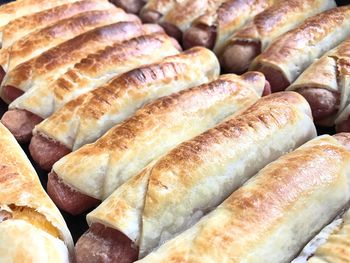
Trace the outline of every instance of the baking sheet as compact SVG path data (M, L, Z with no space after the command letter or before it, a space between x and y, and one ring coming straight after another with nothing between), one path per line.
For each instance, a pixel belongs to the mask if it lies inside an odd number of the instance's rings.
M79 238L88 228L85 218L88 212L78 216L72 216L62 211L61 211L73 236L74 242L76 242ZM47 173L39 168L32 160L28 151L28 145L26 144L21 146L28 156L39 176L42 184L46 190L47 178ZM319 135L326 134L335 134L335 129L331 128L318 127L317 129ZM2 117L3 113L7 110L7 106L4 102L0 100L0 117ZM350 4L350 0L344 0L342 1L336 1L338 5ZM0 0L0 5L11 1Z

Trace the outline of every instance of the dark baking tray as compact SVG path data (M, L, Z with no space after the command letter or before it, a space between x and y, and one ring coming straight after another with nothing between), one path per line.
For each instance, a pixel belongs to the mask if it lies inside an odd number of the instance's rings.
M75 243L79 238L88 228L85 218L88 212L78 216L72 216L68 214L63 211L61 211L72 234ZM28 156L39 176L41 183L46 190L47 180L47 173L38 167L33 161L28 151L28 144L24 144L22 147ZM334 134L335 132L333 128L317 127L318 135L325 134ZM0 118L2 117L3 113L7 110L7 106L4 102L0 100ZM341 1L336 1L338 5L343 5L350 4L350 0L345 0ZM5 0L0 0L0 5L5 3L10 2ZM324 0L327 1L329 0Z

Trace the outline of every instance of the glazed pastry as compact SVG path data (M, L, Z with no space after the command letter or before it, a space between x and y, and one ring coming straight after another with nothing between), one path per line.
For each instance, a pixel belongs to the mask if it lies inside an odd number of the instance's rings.
M254 69L263 72L270 83L273 92L283 90L289 86L306 68L327 51L335 47L350 36L350 5L347 5L329 10L307 19L298 27L284 34L275 41L260 55L253 61L250 69Z
M63 4L53 8L32 14L17 18L9 23L3 27L2 32L2 48L6 48L10 46L15 42L29 34L35 31L43 28L62 20L87 11L98 10L104 10L109 9L112 7L107 0L85 0L83 1L79 1L72 3Z
M320 246L316 251L312 257L308 259L308 263L324 263L328 262L337 263L343 263L350 262L350 248L349 244L350 236L350 209L343 215L342 219L343 221L339 228L336 229L328 238L325 243Z
M158 23L162 18L165 15L172 9L177 5L180 4L186 0L148 0L147 2L140 12L140 16L143 22L150 23Z
M256 15L277 1L265 0L228 0L222 1L220 6L209 10L203 15L193 21L190 28L184 33L183 42L184 47L187 48L194 46L204 46L211 49L215 47L215 52L218 54L227 38L253 18Z
M64 43L44 53L40 56L16 68L9 77L6 83L11 85L4 86L3 91L3 98L7 100L15 99L17 95L21 95L25 90L29 90L10 104L9 109L3 116L1 121L15 136L18 141L23 142L30 141L32 130L36 124L53 113L55 107L60 107L53 102L54 90L59 97L66 94L64 100L69 101L69 91L73 93L75 97L84 92L84 85L92 89L98 85L103 83L103 79L109 80L112 77L105 73L112 68L118 72L116 64L121 62L112 53L112 48L106 46L114 44L118 50L117 54L121 54L125 50L125 46L120 46L121 42L146 34L162 31L161 27L154 25L142 25L138 23L130 22L120 22L88 32ZM85 74L85 78L81 75L76 70L85 66L87 72L97 71L104 75L100 82L96 81L93 75L90 76ZM78 87L73 90L68 89L68 85L77 83ZM105 64L95 64L101 55ZM164 55L177 53L175 46L172 53L164 52ZM61 91L54 87L58 80ZM132 53L129 52L130 64L132 64ZM97 51L97 55L86 56ZM124 65L124 73L129 68ZM134 54L141 53L133 49ZM160 56L154 55L155 60ZM81 63L75 64L85 58ZM105 52L100 50L106 48ZM142 51L146 52L147 48ZM53 57L58 59L52 60Z
M335 120L350 102L350 37L338 46L327 53L305 70L293 84L287 88L290 90L296 91L303 95L308 101L311 106L315 121L319 124L329 126L334 126Z
M73 242L72 238L61 214L47 195L41 185L38 177L34 169L25 154L11 134L4 126L0 124L0 149L2 153L0 156L1 167L0 172L0 254L1 262L45 262L49 263L54 262L60 263L65 262L73 262L74 253Z
M145 104L158 98L216 79L219 74L219 66L216 56L209 50L198 47L177 55L168 57L160 62L141 67L123 74L104 85L71 101L48 118L35 127L30 149L33 159L40 164L42 159L49 159L52 164L70 151L75 150L88 143L93 142L101 136L114 125L123 121L132 115ZM61 156L57 156L58 152L62 152ZM55 157L50 156L51 152Z
M253 59L257 56L269 46L271 42L284 33L296 27L307 18L329 9L336 7L336 3L333 1L315 0L291 0L287 1L281 1L257 15L251 22L233 34L227 42L220 56L220 64L226 72L230 72L240 74L246 71Z
M47 85L58 77L63 74L75 64L89 55L105 48L109 45L122 42L141 35L150 33L164 31L157 25L141 25L138 20L134 20L135 16L131 15L129 20L122 22L112 24L94 29L69 40L57 46L26 62L19 65L7 74L2 84L1 96L4 101L10 103L25 92L36 86ZM51 60L56 57L55 61Z
M302 96L292 92L286 92L268 96L261 99L249 108L206 132L188 141L181 144L155 162L144 169L140 174L128 181L119 188L96 209L87 216L88 223L93 226L97 223L105 226L109 231L114 230L128 237L139 250L141 258L159 245L190 227L204 215L221 203L236 189L267 164L315 136L316 132L312 121L310 108ZM89 257L96 260L93 256L98 252L105 237L92 232L88 232L78 240L76 248L78 263ZM90 242L91 237L99 240L91 251L86 251L85 244ZM117 254L119 244L112 243ZM112 255L101 253L106 259ZM215 262L226 262L219 260Z
M10 47L0 50L0 65L3 72L7 72L13 69L20 64L43 53L44 52L64 42L90 30L99 27L122 21L130 20L131 15L127 14L121 9L115 8L111 5L112 9L106 10L88 11L60 21L52 25L32 33L14 43Z
M142 263L177 262L231 262L235 263L245 262L258 263L262 262L277 263L287 263L291 261L311 238L337 215L350 200L349 187L350 180L348 170L350 163L350 152L336 137L326 135L317 138L307 143L293 152L286 155L268 165L192 228L166 243L156 251L138 262ZM350 134L346 134L348 140L350 140ZM207 187L213 187L212 181ZM157 228L155 223L153 228Z
M54 165L53 170L49 177L48 188L49 195L60 208L72 214L78 214L90 208L85 201L90 199L103 200L109 196L113 191L126 181L135 176L152 161L164 154L176 145L197 135L211 128L228 116L254 103L262 94L266 84L264 76L260 73L250 72L242 76L233 75L224 75L210 83L179 92L159 99L136 112L134 116L113 128L93 144L89 144L64 157ZM76 162L78 160L86 160L82 163ZM78 198L84 194L85 198Z

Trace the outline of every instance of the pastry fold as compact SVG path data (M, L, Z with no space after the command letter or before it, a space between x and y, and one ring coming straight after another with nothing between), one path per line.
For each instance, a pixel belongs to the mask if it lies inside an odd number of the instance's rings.
M88 224L101 223L108 227L116 229L124 234L139 246L141 258L166 241L192 226L204 215L217 206L235 190L267 164L289 151L299 146L316 135L309 106L302 96L292 92L286 92L263 97L247 109L232 117L204 133L179 145L161 158L148 166L138 175L121 186L98 207L87 216Z
M111 36L106 36L109 43L111 37L116 43L87 56L73 67L55 79L55 76L62 72L62 69L53 75L50 74L49 78L40 76L40 82L35 84L24 94L18 98L9 105L9 109L23 109L35 114L43 118L47 118L66 103L82 94L90 91L106 83L113 78L128 71L141 66L147 63L154 63L165 57L178 54L179 52L172 39L165 34L160 32L153 33L145 26L140 26L132 23L129 30L125 23L123 26L115 25L121 29L119 34L111 31ZM104 44L100 38L93 42L100 48ZM117 40L126 40L128 35L136 37L118 44ZM83 46L88 46L91 52L91 45L89 41L85 41ZM72 52L66 54L72 60ZM63 68L72 63L69 61Z
M344 146L333 137L326 135L310 141L293 152L289 153L268 165L249 181L236 191L219 206L193 227L162 246L156 251L138 262L143 263L150 262L154 263L163 262L209 262L253 262L286 263L291 261L311 238L337 215L350 199L349 184L350 153ZM167 190L163 187L163 192Z
M123 74L104 85L71 101L34 128L34 135L38 133L59 142L70 149L75 150L85 144L93 142L105 133L110 128L134 114L134 112L145 104L160 97L210 81L218 77L220 68L216 56L209 50L197 47L175 56L168 57L161 61L161 62L141 67Z
M153 31L152 27L143 26L137 21L133 20L134 16L130 16L130 21L121 22L101 27L95 29L80 35L61 44L53 48L34 58L19 65L14 69L8 72L2 83L2 91L1 96L4 101L11 102L7 97L6 88L12 87L23 92L25 92L33 88L36 89L45 86L50 86L52 82L58 78L68 70L92 53L98 52L110 45L122 42L131 38Z
M54 24L32 33L19 40L7 48L0 50L0 64L3 70L7 72L24 62L39 55L44 52L62 43L79 35L95 28L126 20L132 15L127 14L121 9L117 8L110 4L111 7L107 10L88 11L60 21Z
M74 152L64 157L54 165L53 170L60 179L68 185L81 192L97 199L104 200L117 188L126 181L139 173L152 161L158 158L180 143L193 137L213 127L225 118L249 106L258 100L262 93L265 85L265 78L261 73L250 72L242 76L232 75L223 75L213 82L179 92L159 99L137 111L134 116L111 129L95 143L86 145ZM83 159L84 163L76 162Z
M43 28L62 20L87 11L98 10L104 10L108 9L112 7L107 0L85 0L72 3L63 4L53 8L32 14L23 16L16 19L10 22L2 28L2 48L6 48L10 46L15 42L29 34L35 31Z
M290 84L295 81L298 76L312 63L326 52L335 47L350 36L350 5L332 9L307 19L300 25L296 28L282 35L275 41L260 55L252 62L250 69L258 70L263 72L271 83L272 89L275 91L284 90Z
M217 34L215 43L214 50L216 54L220 54L224 45L227 41L231 35L243 26L248 22L255 16L266 9L273 5L277 0L228 0L219 7L214 17L210 19L210 23L206 22L207 26L215 26ZM194 23L204 23L199 21Z
M1 167L0 172L0 255L1 261L8 262L23 262L68 262L69 257L73 258L73 241L65 222L59 211L45 192L33 167L23 151L11 134L1 123L0 126L0 149L2 153L0 156ZM43 256L42 260L37 261L33 259L41 258Z
M306 88L310 88L310 87L321 90L327 90L336 95L336 103L335 108L337 109L327 117L317 121L317 123L328 126L333 126L335 122L340 122L346 119L346 111L345 109L350 102L350 38L347 39L335 48L328 52L308 67L297 79L294 83L288 87L288 90L297 91ZM317 95L315 95L315 100L317 100Z
M307 263L324 263L328 262L335 263L343 263L350 262L350 243L349 245L350 239L350 209L342 216L342 224L327 238L326 242L319 247L311 258L308 259Z
M149 0L143 7L140 12L140 16L142 17L142 15L146 12L151 11L157 14L158 18L157 16L158 19L153 19L156 20L151 22L157 22L157 20L168 13L173 7L187 0Z

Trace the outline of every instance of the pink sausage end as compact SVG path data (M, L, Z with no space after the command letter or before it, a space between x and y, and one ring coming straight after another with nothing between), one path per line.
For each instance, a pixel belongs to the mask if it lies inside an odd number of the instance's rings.
M66 184L57 176L55 172L51 172L48 176L47 191L49 195L56 205L63 210L73 215L78 215L91 208L99 205L101 201L92 197L86 195L77 191Z
M6 85L8 86L4 86L2 91L1 98L8 104L9 104L13 101L19 97L24 94L24 92L16 87L10 86Z
M46 171L50 171L54 163L72 151L65 146L58 142L49 139L39 134L37 134L32 137L29 147L29 150L32 157L35 162L38 163L41 168Z
M10 110L5 113L2 118L1 121L5 127L7 127L17 140L18 142L23 143L29 142L32 136L32 131L36 125L42 121L42 118L26 110L14 109L15 110Z
M107 227L99 223L93 223L90 227L88 231L81 236L76 245L76 259L77 263L93 263L97 262L110 263L116 262L121 263L130 263L136 261L138 258L138 249L129 238L119 231L115 229Z

